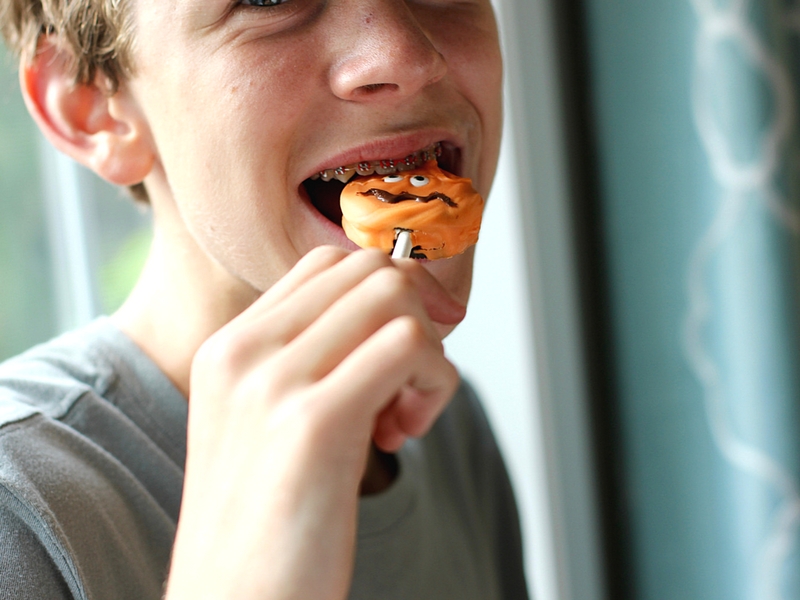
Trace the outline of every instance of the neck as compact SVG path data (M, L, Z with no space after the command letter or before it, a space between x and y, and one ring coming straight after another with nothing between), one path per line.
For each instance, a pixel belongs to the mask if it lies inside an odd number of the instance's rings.
M191 366L194 355L206 339L249 306L259 296L257 291L231 276L199 250L192 256L188 256L185 247L181 249L170 248L170 243L156 231L149 256L138 281L125 303L112 317L115 324L133 340L165 373L188 399Z

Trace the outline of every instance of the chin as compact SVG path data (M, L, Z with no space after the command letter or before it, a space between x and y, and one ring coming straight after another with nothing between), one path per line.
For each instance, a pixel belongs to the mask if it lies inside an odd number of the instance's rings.
M460 302L466 306L469 299L472 284L473 266L475 246L471 246L463 253L454 257L424 262L423 266L430 271L443 286Z

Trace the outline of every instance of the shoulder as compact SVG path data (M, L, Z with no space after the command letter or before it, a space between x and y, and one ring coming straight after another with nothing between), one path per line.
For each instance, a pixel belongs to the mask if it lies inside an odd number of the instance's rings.
M83 329L65 334L29 350L0 364L0 428L39 413L52 418L61 418L81 395L92 391L102 396L114 380L113 358L104 349L103 339L108 336L108 323L102 319Z
M498 590L496 597L516 600L527 599L522 553L522 544L516 501L503 457L493 434L490 422L474 389L467 382L463 382L449 406L424 443L429 451L439 462L438 474L432 488L437 490L437 498L451 497L450 506L453 512L462 514L466 529L473 532L472 546L481 557L476 562L483 571L484 581L493 581L494 590Z
M489 524L500 515L515 514L515 502L503 458L480 400L468 382L463 381L448 407L426 437L419 440L419 454L429 487L439 499L450 498L452 502L468 520Z
M450 455L471 470L485 463L499 463L502 469L502 459L489 421L476 391L468 381L462 379L459 387L449 405L432 430L428 442L436 446L438 450Z
M0 449L9 449L20 443L50 447L56 457L61 446L78 454L89 445L110 454L117 460L135 467L144 448L181 467L185 459L185 431L188 406L186 400L165 375L135 344L106 318L102 318L81 329L63 335L0 364Z
M82 398L89 397L101 403L115 375L106 360L97 360L97 325L79 331L70 333L38 346L0 364L0 483L11 489L41 489L47 483L47 488L58 488L63 476L73 482L79 475L80 467L89 454L84 447L91 441L69 424L69 416L76 408Z
M139 353L128 339L103 319L83 329L48 342L0 365L0 490L1 538L20 541L11 548L8 560L39 565L34 570L45 579L54 566L63 583L50 579L53 585L67 585L75 597L159 598L179 509L185 441L185 402L160 372Z
M17 600L39 600L45 598L54 600L69 599L81 596L74 578L64 576L65 569L59 568L60 557L52 555L23 514L7 501L0 501L0 570L0 598L13 598ZM9 492L0 486L0 499Z
M0 534L8 545L3 548L4 559L18 570L23 567L27 574L21 588L36 597L37 590L55 588L70 589L70 597L159 598L174 535L180 487L180 472L175 468L174 484L158 496L147 489L147 482L94 440L58 420L37 413L26 419L5 426L0 433ZM61 596L38 595L40 598Z

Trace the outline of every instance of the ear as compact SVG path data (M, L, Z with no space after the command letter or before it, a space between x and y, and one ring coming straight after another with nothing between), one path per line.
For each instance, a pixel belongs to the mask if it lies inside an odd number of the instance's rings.
M123 86L113 95L108 95L105 77L100 72L91 84L75 84L70 65L70 56L56 45L52 38L44 36L40 39L36 54L30 62L21 65L20 74L22 92L29 111L46 138L58 149L112 183L127 186L142 182L152 168L156 154L148 126L135 100Z

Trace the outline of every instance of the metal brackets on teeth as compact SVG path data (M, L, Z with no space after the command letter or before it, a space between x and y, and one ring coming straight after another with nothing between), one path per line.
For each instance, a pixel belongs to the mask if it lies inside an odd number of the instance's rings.
M312 176L312 180L321 179L326 182L334 178L346 184L356 174L364 176L376 173L383 175L410 170L416 168L428 161L441 156L442 151L439 143L429 148L408 155L405 159L397 160L385 160L362 162L352 165L342 166L335 169L326 169Z

